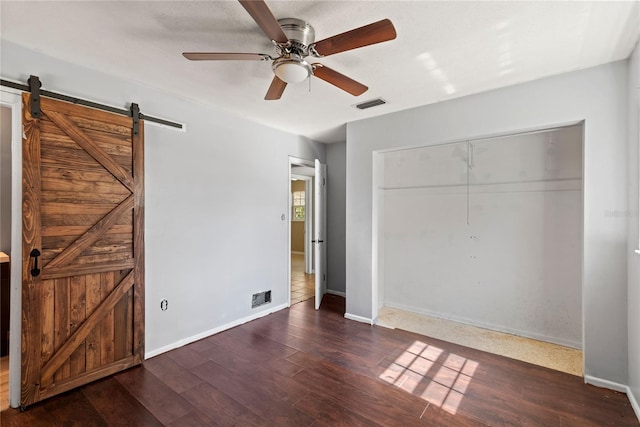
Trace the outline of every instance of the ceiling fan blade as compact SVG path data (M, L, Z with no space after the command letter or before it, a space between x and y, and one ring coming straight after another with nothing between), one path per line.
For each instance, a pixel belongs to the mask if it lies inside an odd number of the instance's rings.
M276 76L275 75L270 86L264 99L267 100L276 100L280 99L287 85L288 84Z
M361 27L327 38L317 42L313 45L317 53L322 56L326 56L358 48L395 39L397 35L394 27L392 23L388 18L380 21Z
M203 52L184 52L183 55L187 59L196 61L201 60L247 60L264 61L274 59L269 55L265 54L253 53L225 53Z
M287 43L288 38L283 31L280 25L264 1L260 0L238 0L242 5L261 28L266 35L272 40L279 43Z
M338 72L319 63L312 64L314 77L315 76L349 93L355 96L359 96L368 90L368 87Z

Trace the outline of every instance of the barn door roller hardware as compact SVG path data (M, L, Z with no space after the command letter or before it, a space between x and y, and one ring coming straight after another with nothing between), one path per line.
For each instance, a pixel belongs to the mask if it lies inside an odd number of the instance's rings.
M133 133L134 135L138 135L139 131L139 126L140 114L139 107L137 103L132 103L130 107L131 116L133 120Z
M41 114L40 105L40 91L41 83L38 77L32 75L28 80L29 90L32 94L31 99L31 103L30 108L31 116L36 119L40 118Z
M32 93L30 110L32 117L37 118L41 117L40 104L40 96L44 96L105 111L134 118L134 132L136 135L139 131L139 120L143 120L160 124L178 129L184 129L182 124L151 116L147 116L141 113L137 104L132 103L130 110L122 109L58 93L40 89L42 85L38 77L31 75L28 80L28 84L26 85L0 79L0 86L3 86ZM134 104L136 106L137 114L137 126L133 111Z

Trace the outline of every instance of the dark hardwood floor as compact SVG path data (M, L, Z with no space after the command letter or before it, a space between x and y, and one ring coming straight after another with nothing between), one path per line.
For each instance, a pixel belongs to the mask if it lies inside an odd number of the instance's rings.
M268 426L414 426L538 425L543 426L640 426L625 394L585 385L581 378L404 331L374 327L344 319L344 299L326 294L321 311L313 311L313 299L284 310L153 358L138 367L32 406L23 413L12 409L0 413L1 426L211 426L215 425Z

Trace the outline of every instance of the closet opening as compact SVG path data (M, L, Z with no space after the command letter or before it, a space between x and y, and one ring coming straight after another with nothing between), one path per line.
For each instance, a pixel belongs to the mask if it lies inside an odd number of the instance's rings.
M374 160L374 240L378 239L374 259L377 298L378 324L412 330L432 337L530 362L583 377L582 334L583 183L583 127L581 123L532 132L376 153Z

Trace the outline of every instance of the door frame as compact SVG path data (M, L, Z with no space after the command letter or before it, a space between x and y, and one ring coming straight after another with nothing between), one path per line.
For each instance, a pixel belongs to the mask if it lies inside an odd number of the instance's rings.
M22 165L22 106L21 91L3 87L0 91L0 104L11 109L11 127L12 131L11 140L11 161L12 165L11 176L12 181L11 186L11 264L20 268L11 268L10 279L10 331L9 354L9 407L16 408L20 406L21 375L21 330L22 294L21 290L22 280Z
M314 160L309 160L289 155L288 158L288 166L287 197L288 202L286 218L288 222L287 233L287 282L288 296L287 307L291 307L291 219L292 193L291 184L292 178L303 179L305 180L305 252L305 270L313 272L313 257L310 251L312 247L312 229L313 225L312 218L313 213L309 206L313 207L313 196L310 192L312 189L313 177L309 176L299 175L292 173L292 167L296 165L314 168L315 164ZM311 217L306 213L311 212Z

